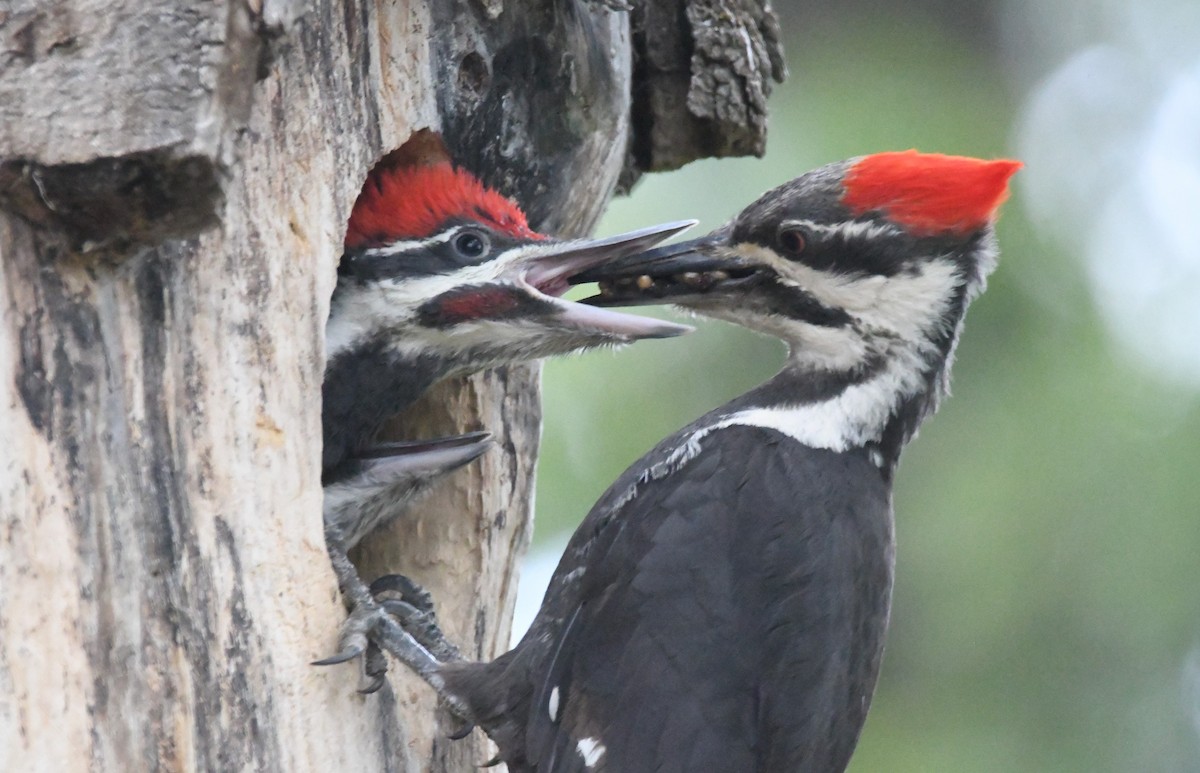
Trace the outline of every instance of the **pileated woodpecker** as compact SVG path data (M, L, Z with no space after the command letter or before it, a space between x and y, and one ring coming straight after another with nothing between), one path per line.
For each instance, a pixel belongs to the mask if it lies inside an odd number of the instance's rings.
M353 610L342 632L339 655L317 662L326 666L362 655L383 627L394 626L359 578L345 552L426 490L435 479L479 456L489 443L484 432L420 442L376 444L373 439L385 419L400 412L439 380L495 366L643 339L674 336L689 330L686 326L599 309L560 298L574 274L608 260L639 252L691 226L695 221L673 223L604 239L564 241L549 239L531 230L520 208L448 161L376 166L352 210L326 330L326 367L323 388L323 453L324 517L327 545L340 586ZM383 659L371 656L366 665L370 691L382 685Z
M531 628L516 648L490 663L420 661L416 665L445 698L493 737L510 771L710 772L842 771L856 744L876 682L888 619L893 570L892 478L901 450L946 392L950 363L968 304L980 291L998 256L992 225L1018 163L909 152L865 156L822 167L768 193L712 234L584 272L572 281L600 281L600 305L667 303L777 336L788 344L788 360L779 375L670 436L626 471L596 504L569 543Z

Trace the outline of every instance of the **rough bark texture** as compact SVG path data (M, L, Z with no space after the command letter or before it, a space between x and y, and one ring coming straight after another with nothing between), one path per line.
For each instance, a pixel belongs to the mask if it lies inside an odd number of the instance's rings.
M308 661L331 653L344 613L325 554L320 519L319 459L322 334L347 212L370 165L420 127L439 129L459 161L524 204L536 228L571 235L590 230L628 162L632 67L627 16L604 5L554 0L450 2L212 0L181 7L144 0L20 0L0 10L0 432L7 446L0 463L0 770L467 770L490 756L482 738L451 744L426 687L396 667L383 692L359 696L352 667L316 669ZM492 656L506 647L517 560L528 539L539 420L536 367L518 367L443 385L399 419L392 431L407 438L485 427L501 441L496 449L356 556L366 575L405 570L433 591L444 626L471 657ZM712 152L711 135L691 155Z
M632 35L635 53L633 123L629 158L621 179L622 190L629 190L643 172L674 170L698 158L752 155L760 156L765 152L767 104L773 81L781 83L787 74L778 20L767 0L663 0L636 4L632 12Z

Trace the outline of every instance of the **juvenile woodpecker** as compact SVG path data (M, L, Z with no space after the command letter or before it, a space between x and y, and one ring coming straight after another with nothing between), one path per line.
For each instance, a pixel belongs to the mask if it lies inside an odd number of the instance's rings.
M865 156L822 167L768 193L712 234L584 272L572 281L600 281L597 305L667 303L777 336L789 346L781 373L669 437L626 471L596 504L569 543L531 629L516 648L491 663L419 663L435 687L491 735L510 771L657 773L837 772L845 768L857 741L876 682L889 613L893 571L892 479L901 450L946 392L950 364L968 303L980 293L998 255L992 225L1018 163L909 152Z
M318 663L338 663L364 653L380 627L392 625L359 578L345 553L365 536L394 517L441 476L477 457L488 447L485 432L426 441L379 444L373 440L383 422L408 406L439 380L492 367L603 346L678 335L689 327L600 309L562 299L572 275L603 262L643 250L691 226L695 221L668 224L601 240L555 241L532 231L519 207L447 161L402 165L382 164L373 170L351 213L326 330L326 366L323 387L323 476L326 542L341 588L352 609L342 633L339 654ZM382 684L383 661L375 656L367 665L370 691Z

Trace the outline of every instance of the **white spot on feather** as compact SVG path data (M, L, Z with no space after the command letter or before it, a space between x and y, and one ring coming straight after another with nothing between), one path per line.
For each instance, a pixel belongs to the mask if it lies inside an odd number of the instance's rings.
M558 718L560 691L556 685L551 692L548 703L548 714L551 721L556 722Z
M591 768L600 760L606 751L606 747L595 738L587 738L579 741L577 745L577 751L582 758L586 767Z

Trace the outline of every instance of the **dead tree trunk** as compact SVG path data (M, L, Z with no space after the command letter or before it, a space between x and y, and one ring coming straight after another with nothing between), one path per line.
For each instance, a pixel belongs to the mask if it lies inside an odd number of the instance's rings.
M317 669L308 661L331 653L344 612L325 555L320 518L319 459L323 329L348 210L370 165L421 127L441 131L457 160L523 204L535 228L570 235L589 231L621 176L677 165L699 155L761 150L763 101L769 77L782 75L770 9L746 0L712 25L705 3L662 3L633 17L600 4L553 0L451 2L236 0L167 4L144 0L14 0L0 9L0 435L6 447L0 457L0 770L466 770L490 756L481 738L451 745L426 688L396 668L382 693L357 696L352 668ZM527 543L539 421L536 368L524 366L442 386L399 421L406 436L486 427L501 446L359 556L366 575L406 570L433 591L445 626L471 656L490 657L506 646L517 558Z

